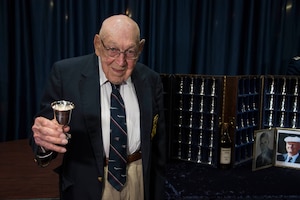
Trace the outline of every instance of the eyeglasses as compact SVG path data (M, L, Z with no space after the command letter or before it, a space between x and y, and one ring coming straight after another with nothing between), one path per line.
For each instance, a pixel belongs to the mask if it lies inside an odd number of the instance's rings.
M124 54L125 58L125 59L129 60L133 60L137 58L138 57L138 53L134 50L130 49L123 51L119 51L121 50L113 47L106 47L104 44L102 39L101 38L101 42L104 48L106 49L108 56L115 58L117 58L122 53Z

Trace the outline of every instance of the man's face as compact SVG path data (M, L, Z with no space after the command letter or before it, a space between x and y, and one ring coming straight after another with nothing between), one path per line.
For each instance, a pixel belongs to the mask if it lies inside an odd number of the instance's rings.
M109 81L115 84L120 84L128 79L132 73L143 47L145 40L139 41L139 29L136 24L132 20L127 17L121 16L117 16L110 18L104 22L102 27L100 33L95 35L94 42L95 51L96 55L100 57L103 71ZM128 56L134 54L137 55L133 57Z
M260 146L261 152L266 152L268 149L269 142L267 137L262 137L260 141Z
M121 36L120 38L116 38L108 37L102 40L99 35L99 40L98 44L99 52L100 59L101 57L102 68L106 76L109 81L115 84L119 84L127 80L131 74L136 64L137 60L137 58L133 59L128 59L124 53L117 54L117 55L113 57L109 55L108 49L114 49L118 51L124 52L125 51L135 51L138 55L139 48L139 44L132 40L124 40Z
M286 149L289 155L293 155L297 154L300 148L300 143L296 142L286 142Z

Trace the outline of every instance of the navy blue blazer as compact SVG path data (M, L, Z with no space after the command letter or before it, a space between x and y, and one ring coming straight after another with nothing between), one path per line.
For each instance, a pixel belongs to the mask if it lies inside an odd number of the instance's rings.
M35 116L43 116L53 120L53 112L50 106L50 103L57 100L67 100L71 101L75 104L75 108L72 113L72 118L70 124L72 138L70 142L67 146L67 151L64 155L62 165L56 170L59 174L60 196L61 200L80 200L84 199L97 200L101 199L104 173L104 153L101 128L101 119L99 74L98 57L94 54L67 59L57 62L53 66L45 91L42 97L40 112ZM159 74L149 68L141 63L137 63L131 77L135 87L139 104L141 120L141 144L145 198L146 200L159 199L163 199L164 185L164 174L166 159L166 142L165 125L163 101L163 88ZM33 149L35 149L35 145L33 141Z

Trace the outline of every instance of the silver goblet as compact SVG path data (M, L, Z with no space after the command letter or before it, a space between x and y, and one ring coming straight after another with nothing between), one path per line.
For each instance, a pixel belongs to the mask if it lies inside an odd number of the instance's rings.
M66 126L67 125L70 123L72 111L75 107L75 106L72 102L63 100L58 100L60 101L56 101L52 103L51 102L51 106L54 112L54 117L60 125ZM65 133L67 137L67 139L70 139L71 137L71 135L67 133Z

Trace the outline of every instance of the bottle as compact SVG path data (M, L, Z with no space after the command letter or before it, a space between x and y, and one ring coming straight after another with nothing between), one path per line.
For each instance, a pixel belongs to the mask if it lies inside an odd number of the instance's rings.
M231 149L232 145L232 142L230 138L229 131L229 124L227 123L223 123L221 129L220 147L220 156L219 167L222 169L229 169L231 166L231 153L232 153Z

